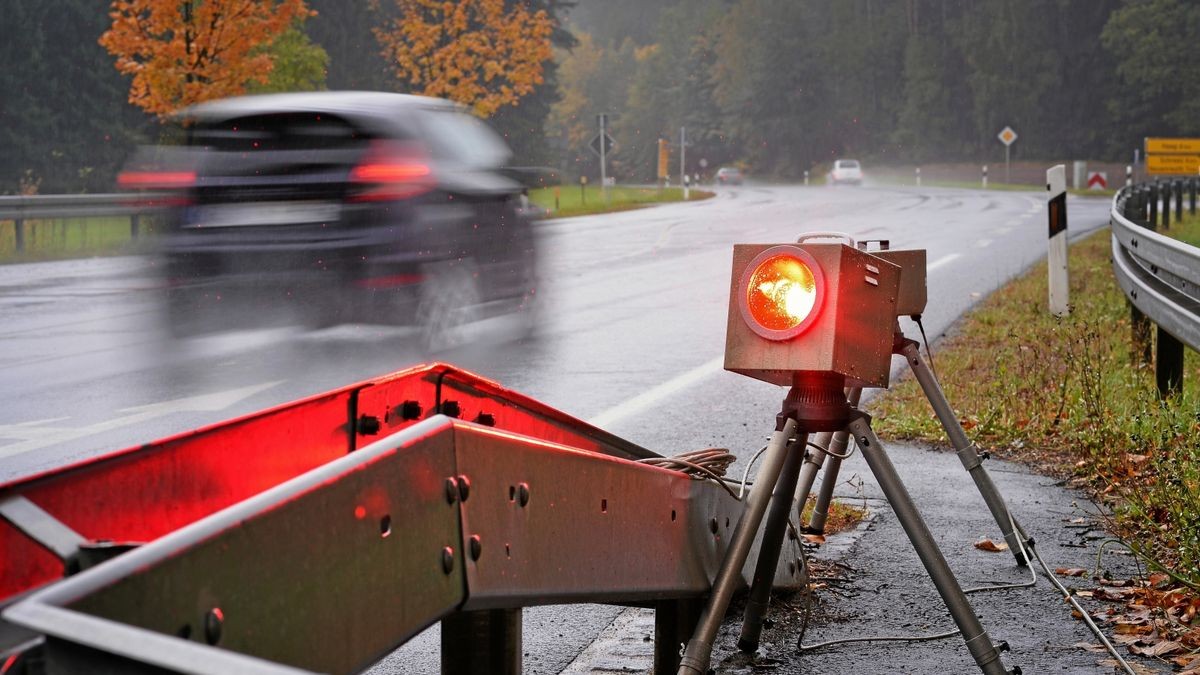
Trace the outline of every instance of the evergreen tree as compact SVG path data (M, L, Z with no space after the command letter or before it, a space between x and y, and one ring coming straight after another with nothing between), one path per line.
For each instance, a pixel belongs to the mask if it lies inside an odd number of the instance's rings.
M17 193L23 183L44 193L69 192L104 192L113 190L116 172L137 143L155 139L158 125L128 103L128 82L112 67L113 60L97 42L111 22L108 16L94 0L10 0L5 7L6 38L0 41L0 57L5 65L0 73L0 193Z

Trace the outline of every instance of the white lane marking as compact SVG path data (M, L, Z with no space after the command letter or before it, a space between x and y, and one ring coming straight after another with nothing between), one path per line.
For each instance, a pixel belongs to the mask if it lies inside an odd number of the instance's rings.
M959 258L961 254L955 253L945 256L927 265L927 272L932 271Z
M975 246L978 248L985 248L989 246L994 242L990 239L981 239L976 242Z
M649 408L659 402L723 370L724 356L722 355L646 391L604 411L586 421L590 424L603 428Z
M1004 226L995 230L996 234L1001 236L1009 234L1012 230L1012 228L1008 226Z
M281 384L280 380L218 392L118 410L128 414L84 427L73 428L38 425L28 423L0 425L0 438L17 438L19 442L0 446L0 458L11 456L65 442L76 440L120 428L143 423L149 420L178 412L215 412L223 410L251 396Z

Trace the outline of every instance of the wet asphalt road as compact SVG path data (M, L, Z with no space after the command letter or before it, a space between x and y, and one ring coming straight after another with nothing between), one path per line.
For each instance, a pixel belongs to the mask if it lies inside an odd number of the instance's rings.
M488 326L476 345L434 355L421 353L406 330L353 325L313 332L291 329L240 332L177 344L162 335L152 258L127 257L0 267L0 481L277 404L435 357L468 368L664 454L717 445L730 448L744 459L764 442L783 391L721 370L732 243L792 241L801 232L836 229L864 239L890 239L894 248L921 247L928 249L930 300L924 323L932 341L972 304L1046 254L1046 218L1042 193L982 192L928 188L819 188L748 186L723 190L712 200L602 216L549 221L540 225L542 322L532 339L505 342L503 325ZM888 509L877 507L872 525L845 554L864 587L822 600L821 616L848 618L847 633L875 632L905 623L947 625L946 617ZM1014 574L1010 555L980 554L969 543L992 530L955 456L897 447L893 456L957 571ZM1032 672L1094 672L1097 656L1064 646L1087 639L1042 581L1039 604L1011 610L993 594L978 603L986 624L995 636L1038 658L1009 658ZM528 673L595 672L594 651L576 657L622 610L608 607L530 609L525 612L525 666ZM792 658L784 620L767 656L784 659L777 672L968 672L970 664L957 641L879 650L862 646ZM992 469L1027 528L1046 542L1079 534L1061 527L1076 498L1017 468ZM383 672L437 672L436 639L430 632L380 665ZM1068 204L1073 237L1106 225L1108 201L1073 199ZM865 466L849 464L843 474L864 477L863 486L846 497L875 497ZM841 625L810 627L809 642L843 630ZM1042 548L1055 566L1088 566L1062 563L1048 542ZM1062 548L1074 560L1088 549ZM721 670L735 673L743 668L730 661Z

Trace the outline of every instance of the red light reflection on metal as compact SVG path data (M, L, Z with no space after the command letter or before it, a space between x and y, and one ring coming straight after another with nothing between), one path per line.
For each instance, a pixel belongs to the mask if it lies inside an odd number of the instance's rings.
M359 434L349 410L381 419L385 436L420 421L397 414L405 401L419 401L422 410L434 411L438 401L453 400L460 404L462 419L470 420L485 411L499 428L540 439L559 449L558 443L617 456L650 456L645 450L485 378L438 363L413 368L158 441L114 452L0 486L0 497L21 494L87 539L132 542L148 542L383 438ZM63 577L63 563L55 555L0 518L0 600ZM430 466L418 465L413 470L404 489L423 494L439 494L446 477ZM362 494L346 507L357 518L380 518L389 512L390 501L386 494Z
M820 268L812 257L800 248L789 246L777 246L765 250L755 257L742 276L741 306L743 317L752 330L761 336L773 340L786 340L800 334L812 324L820 310L824 292L824 280Z

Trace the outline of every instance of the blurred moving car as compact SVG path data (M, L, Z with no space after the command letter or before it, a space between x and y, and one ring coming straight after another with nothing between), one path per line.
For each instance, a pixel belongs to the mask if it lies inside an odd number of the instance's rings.
M829 174L830 182L835 185L843 184L858 185L862 184L863 176L860 164L857 160L851 159L839 159L834 162L833 167Z
M417 325L428 347L457 342L463 327L478 319L512 311L532 314L536 252L530 221L520 204L521 186L502 171L511 153L499 136L456 104L432 98L375 92L315 92L243 97L199 104L179 114L186 160L175 150L175 167L163 171L165 187L181 188L182 200L162 240L168 286L167 308L172 332L180 336L284 321L318 327L350 322ZM154 174L127 170L125 186L154 187Z
M722 167L717 171L716 178L718 184L723 185L741 185L743 180L743 175L741 170L735 167Z

